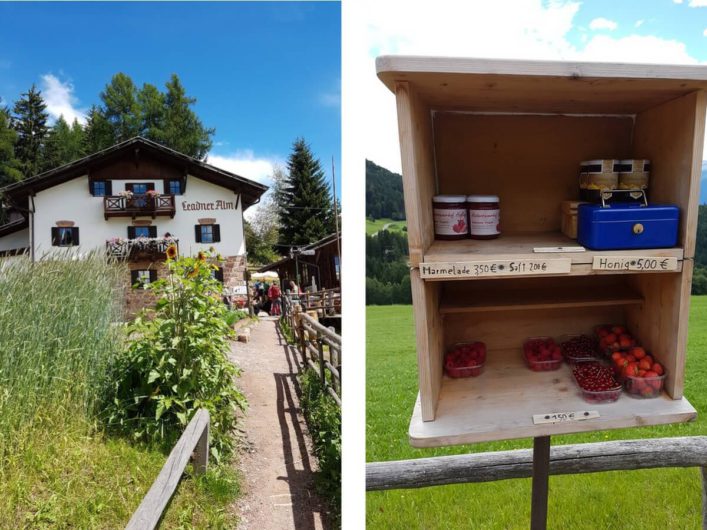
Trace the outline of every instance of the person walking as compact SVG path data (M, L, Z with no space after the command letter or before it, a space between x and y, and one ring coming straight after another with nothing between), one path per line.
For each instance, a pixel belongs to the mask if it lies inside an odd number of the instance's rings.
M276 316L281 316L281 291L277 281L274 281L270 288L268 292L268 296L272 302L270 314Z

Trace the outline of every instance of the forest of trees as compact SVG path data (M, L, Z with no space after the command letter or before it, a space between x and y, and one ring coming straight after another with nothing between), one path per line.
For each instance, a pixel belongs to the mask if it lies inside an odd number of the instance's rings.
M138 88L129 76L123 73L116 73L99 96L100 103L89 108L84 125L75 120L69 125L62 115L52 125L41 92L34 85L10 107L0 109L0 187L16 182L81 158L136 136L141 136L198 159L204 159L211 148L214 129L205 127L192 108L197 99L188 96L178 76L174 73L161 91L149 82Z
M695 255L695 266L693 274L692 290L692 294L707 294L707 205L700 205L699 208Z
M405 219L402 183L401 175L393 173L369 160L366 160L366 213L367 217L372 219L389 218L395 220L401 220Z
M405 233L383 230L374 235L366 235L366 300L368 305L411 304L410 278L409 274L407 237ZM404 219L404 209L402 183L402 176L379 166L366 159L366 214L369 219L390 218L395 220Z

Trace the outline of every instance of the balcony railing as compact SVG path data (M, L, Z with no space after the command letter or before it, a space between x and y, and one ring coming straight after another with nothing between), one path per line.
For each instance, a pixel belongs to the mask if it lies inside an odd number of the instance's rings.
M150 216L154 218L157 216L169 216L173 218L176 212L174 195L163 195L138 194L134 195L126 195L108 196L104 197L104 215L106 220L111 217L127 217Z
M175 254L178 255L178 239L170 237L151 238L139 237L134 239L114 238L106 241L107 252L109 256L118 259L128 259L132 260L147 259L163 259L167 257L167 249L171 246L175 247Z

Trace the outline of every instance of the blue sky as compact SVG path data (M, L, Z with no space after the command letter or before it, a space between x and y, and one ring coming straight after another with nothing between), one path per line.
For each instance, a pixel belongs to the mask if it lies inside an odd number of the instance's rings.
M295 139L302 136L309 142L330 180L332 155L339 174L341 146L340 96L341 73L340 4L334 3L10 3L0 2L0 96L4 105L10 105L34 83L43 90L51 114L80 117L90 105L99 102L99 94L115 72L126 72L139 87L146 81L163 88L171 73L177 73L191 96L198 98L195 110L207 126L217 129L209 162L265 183L274 163L284 164Z
M464 2L437 0L433 9L423 0L380 2L376 0L359 0L364 17L370 74L361 91L371 117L375 117L378 127L366 133L364 146L367 158L393 171L401 170L394 97L375 76L374 58L382 54L396 54L582 61L693 64L707 64L707 0L651 0L633 1L599 0L500 0L492 2L485 0L471 0ZM405 17L397 16L403 4L405 8ZM703 198L707 201L707 182L703 189ZM703 158L707 159L707 147Z

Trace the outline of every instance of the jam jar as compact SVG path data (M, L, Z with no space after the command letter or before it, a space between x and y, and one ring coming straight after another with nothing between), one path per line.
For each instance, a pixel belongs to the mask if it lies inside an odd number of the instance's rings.
M469 226L466 199L465 195L438 195L433 197L433 213L434 221L435 239L442 240L457 240L467 238L469 233Z
M470 236L473 239L492 239L497 238L500 234L500 216L499 197L492 195L471 195L466 198L469 212Z

